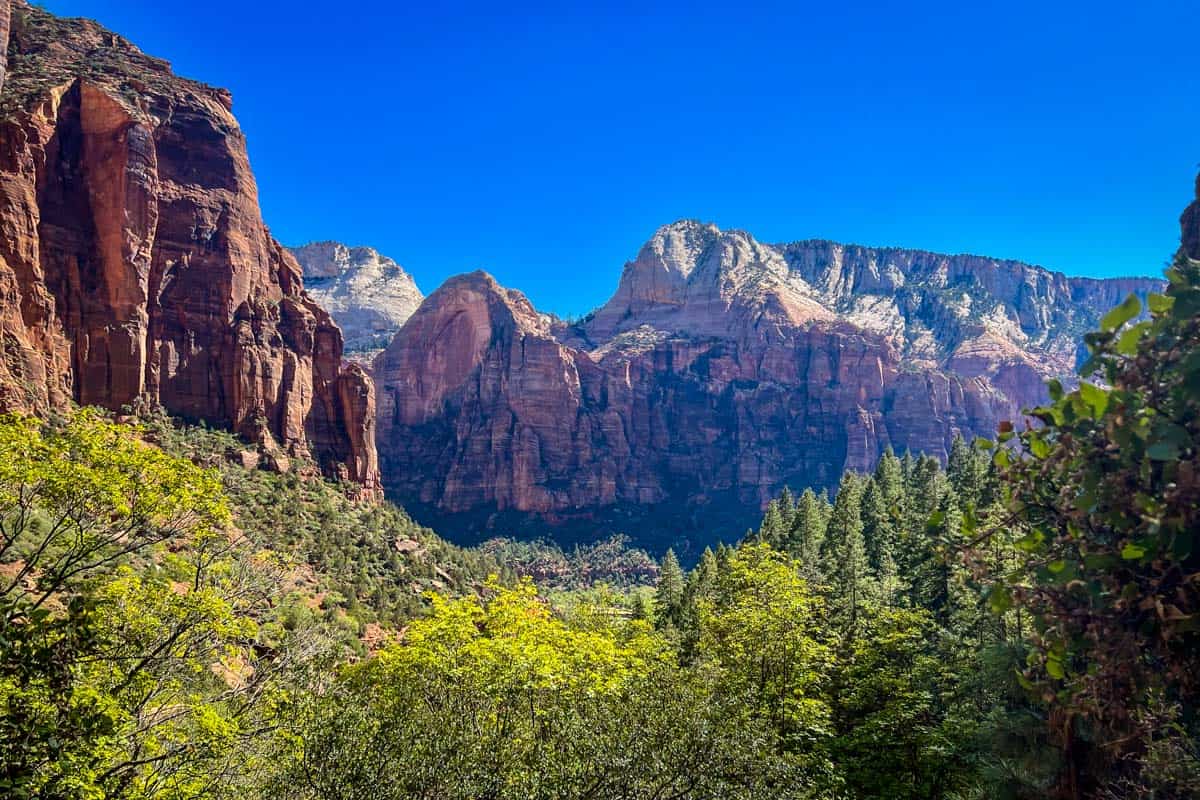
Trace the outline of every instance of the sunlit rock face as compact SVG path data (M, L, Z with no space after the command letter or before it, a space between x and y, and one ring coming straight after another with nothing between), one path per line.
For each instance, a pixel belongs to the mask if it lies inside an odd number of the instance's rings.
M305 287L309 295L331 315L342 331L348 356L367 362L387 345L424 298L411 276L398 263L368 247L351 247L335 242L316 242L290 250L302 267Z
M19 0L12 5L8 71L0 103L0 408L42 413L72 401L118 410L132 404L160 405L176 415L223 425L285 453L314 456L330 474L351 479L373 492L379 483L374 445L374 389L365 371L342 364L342 335L328 314L305 294L299 265L270 235L263 222L245 144L227 92L174 76L166 62L144 55L124 39L89 21L58 19Z
M699 543L740 535L781 487L833 486L844 469L869 470L887 447L946 456L953 436L991 436L1000 422L1045 398L1044 379L1072 374L1083 333L1128 292L1146 293L1159 283L1141 278L1106 281L1071 278L1017 262L810 241L765 246L747 233L685 220L660 229L625 268L614 296L586 320L572 326L537 312L526 298L481 272L452 279L425 300L373 365L379 389L379 447L385 484L398 499L462 538L513 525L568 538L621 530L651 545Z

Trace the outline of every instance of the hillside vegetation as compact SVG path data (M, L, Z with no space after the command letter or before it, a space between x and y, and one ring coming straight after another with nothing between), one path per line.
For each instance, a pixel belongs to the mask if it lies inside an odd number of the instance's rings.
M542 563L537 550L499 541L484 551L453 548L391 506L360 504L302 463L285 475L241 467L235 438L157 417L123 425L87 408L48 422L8 415L0 425L0 791L13 798L349 798L466 800L521 798L1190 798L1200 792L1197 709L1200 494L1200 263L1180 257L1142 320L1136 296L1112 311L1088 339L1091 356L1077 390L1051 385L1051 403L1030 411L1031 426L1002 428L996 441L955 441L946 469L931 457L886 455L871 475L847 473L832 500L811 491L780 496L741 545L709 550L687 574L670 553L660 567L654 596L602 587L547 595L500 560ZM642 557L612 547L603 562L644 575ZM594 552L570 557L586 567Z

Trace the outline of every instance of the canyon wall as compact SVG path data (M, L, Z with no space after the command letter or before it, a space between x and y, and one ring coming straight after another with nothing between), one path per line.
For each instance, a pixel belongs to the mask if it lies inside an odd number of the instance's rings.
M180 417L225 426L282 455L313 456L329 474L354 480L373 492L379 483L374 438L374 388L364 369L342 364L342 335L328 314L305 294L298 262L271 237L262 220L255 183L229 93L172 75L168 63L145 55L124 39L89 21L59 19L19 0L13 2L9 67L0 102L0 407L38 413L75 401L117 410L130 405L160 406Z
M746 233L684 220L659 230L624 271L612 300L573 326L537 312L525 297L480 272L454 278L430 295L373 364L380 395L378 440L385 487L422 518L466 539L502 529L553 534L562 541L619 530L652 547L698 545L740 535L781 487L833 487L844 469L869 470L887 447L945 457L954 436L993 436L1000 420L1019 420L1021 410L1045 399L1044 379L1072 375L1082 334L1129 291L1144 294L1162 283L1148 278L1101 281L1071 278L1017 262L813 241L765 245Z

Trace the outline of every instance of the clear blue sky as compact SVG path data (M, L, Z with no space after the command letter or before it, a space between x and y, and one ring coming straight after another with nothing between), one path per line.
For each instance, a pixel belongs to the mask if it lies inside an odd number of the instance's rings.
M268 224L287 245L325 238L375 246L407 266L427 293L450 274L483 267L548 310L578 314L608 299L623 265L659 225L688 216L749 230L766 242L814 237L1018 258L1079 275L1157 274L1177 243L1177 216L1187 201L1200 157L1200 71L1196 67L1200 7L1194 0L978 2L613 3L450 3L365 0L313 3L278 0L44 0L49 11L97 18L186 75L230 88L246 134Z

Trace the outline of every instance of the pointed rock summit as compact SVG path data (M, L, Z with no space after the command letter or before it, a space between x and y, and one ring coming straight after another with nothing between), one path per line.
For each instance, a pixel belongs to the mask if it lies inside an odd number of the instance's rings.
M819 320L832 321L834 316L813 299L813 291L801 280L789 280L788 265L777 251L764 246L744 231L722 231L713 224L686 220L660 228L632 262L625 266L616 293L594 316L587 326L587 335L597 342L642 325L697 335L727 335L735 326L758 323L765 315L772 321L796 324Z
M289 250L302 267L306 291L323 308L329 312L342 331L348 356L367 361L384 348L424 299L411 275L393 260L368 247L351 247L335 242L316 242Z

